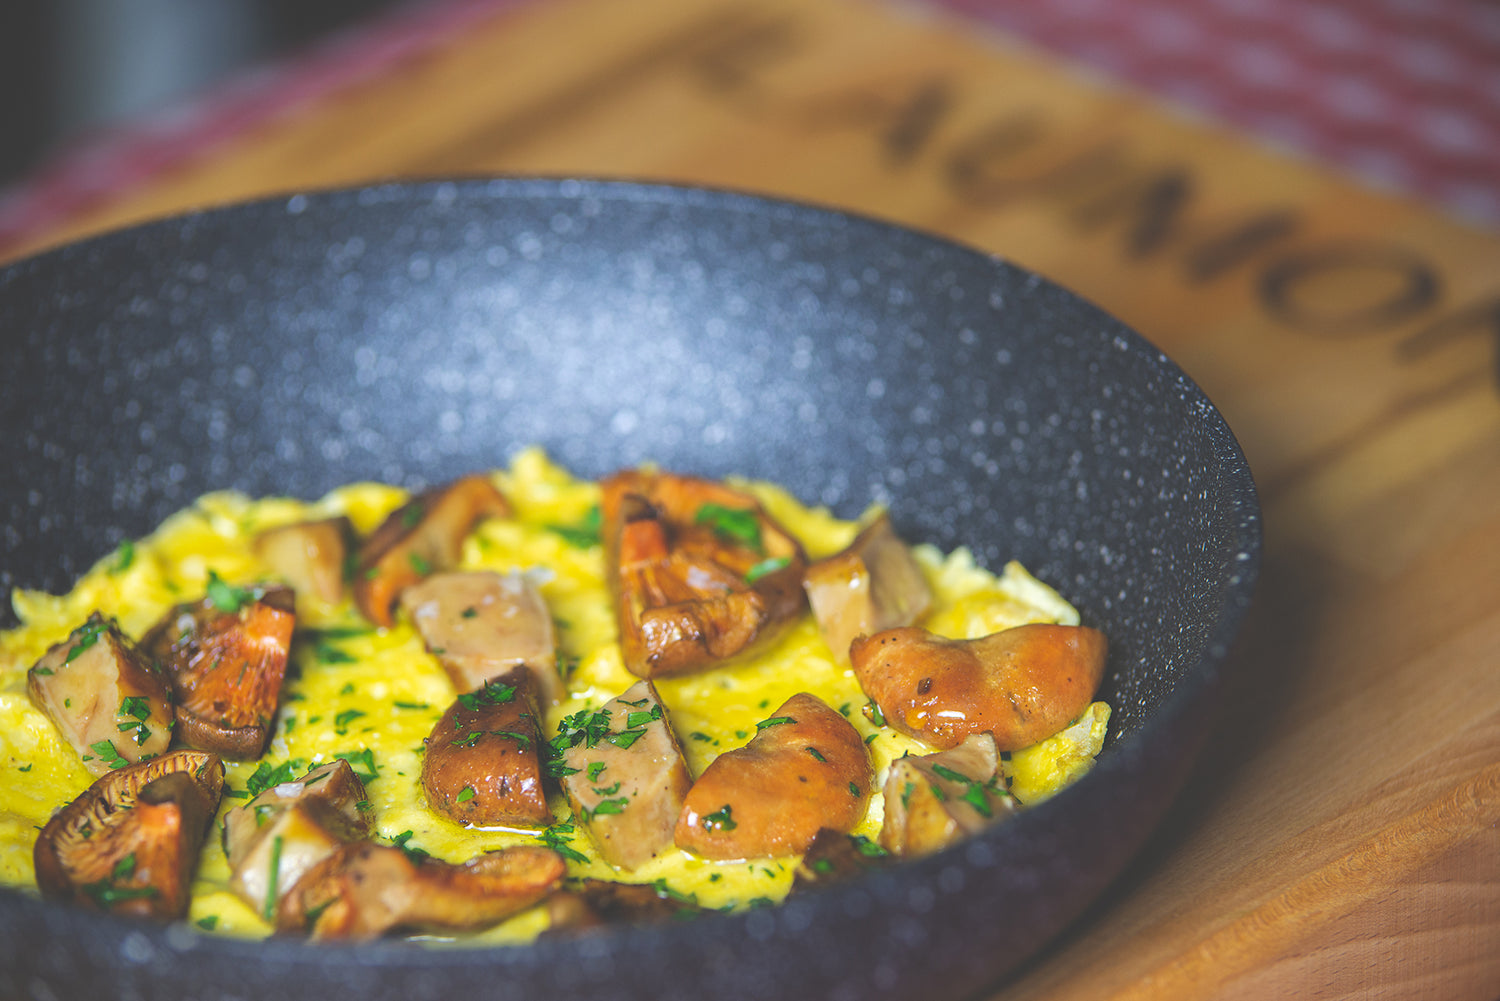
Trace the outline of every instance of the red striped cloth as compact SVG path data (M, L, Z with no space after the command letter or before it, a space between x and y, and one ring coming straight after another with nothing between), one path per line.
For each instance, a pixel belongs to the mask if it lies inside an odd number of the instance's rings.
M929 4L975 20L1296 152L1348 169L1371 183L1426 199L1477 225L1500 228L1500 7L1472 0L926 0ZM296 111L453 39L478 23L531 0L447 0L402 9L337 38L300 59L250 72L180 108L89 137L55 157L30 178L0 193L0 252L94 204L127 193L163 171L202 155L254 126Z

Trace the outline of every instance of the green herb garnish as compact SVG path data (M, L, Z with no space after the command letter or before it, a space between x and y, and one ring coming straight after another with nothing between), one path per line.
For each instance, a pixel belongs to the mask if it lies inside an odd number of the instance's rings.
M69 648L64 663L69 663L86 650L94 645L102 633L109 628L109 623L102 619L87 622L73 633L74 644Z
M348 761L353 768L356 776L363 781L370 781L378 778L379 769L374 759L373 753L370 749L366 748L356 752L340 752L335 754L336 758Z
M355 719L366 716L366 712L356 709L349 709L341 712L336 715L334 720L336 733L339 735L347 735L348 724Z
M242 607L255 601L259 597L253 589L236 587L226 583L215 571L209 570L206 592L209 601L215 608L227 613L237 613Z
M135 556L135 549L133 541L127 538L120 541L116 553L116 561L109 571L112 575L124 572L133 564Z
M553 525L548 527L560 536L569 544L577 548L586 549L599 544L601 528L601 512L598 505L593 505L581 521L572 526Z
M129 764L128 760L122 757L111 741L103 740L90 745L90 749L103 761L109 765L111 769L118 769Z
M695 516L695 523L702 525L707 525L724 540L741 544L758 551L762 549L761 533L759 521L754 511L732 508L710 502L701 506Z
M765 576L785 568L790 565L791 561L790 557L772 557L761 561L752 566L744 575L744 581L748 584L753 584Z
M703 817L703 827L709 831L729 831L736 828L737 824L732 818L732 805L726 804L721 809Z
M478 711L483 704L495 706L506 704L512 701L516 690L514 686L504 684L498 681L491 681L473 692L459 695L457 701L468 711Z

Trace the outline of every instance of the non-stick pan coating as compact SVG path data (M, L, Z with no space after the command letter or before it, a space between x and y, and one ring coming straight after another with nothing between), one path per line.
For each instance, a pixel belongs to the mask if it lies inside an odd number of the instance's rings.
M1 376L0 585L64 589L95 560L211 488L312 498L345 481L378 478L413 486L504 463L519 447L536 442L577 473L593 476L648 459L685 472L769 477L847 517L883 500L906 538L971 549L992 570L1014 557L1058 588L1109 636L1115 735L1094 772L1068 792L948 852L772 909L500 949L427 949L400 942L325 948L289 941L245 942L113 919L0 891L0 996L326 999L504 997L655 998L954 997L991 983L1033 953L1103 890L1159 820L1205 736L1226 650L1242 620L1259 562L1259 521L1252 479L1231 432L1201 392L1164 356L1112 318L1037 276L942 240L847 215L733 194L632 184L554 180L499 180L400 186L284 198L120 232L0 270L0 331L8 348Z

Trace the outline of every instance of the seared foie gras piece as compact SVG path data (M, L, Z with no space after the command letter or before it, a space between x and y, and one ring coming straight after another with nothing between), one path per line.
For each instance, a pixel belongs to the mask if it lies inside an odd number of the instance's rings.
M556 638L552 616L537 587L523 574L479 571L437 573L405 589L400 600L430 651L436 655L459 692L470 692L518 665L525 665L536 677L541 700L546 706L556 703L564 692L556 670Z
M255 759L262 754L271 734L296 618L293 593L288 587L237 588L211 577L208 596L199 602L175 606L141 640L142 653L165 667L172 683L177 704L177 735L182 744L236 760Z
M878 844L866 838L826 828L819 831L799 862L791 891L798 892L812 887L844 881L889 864L891 854Z
M191 883L203 840L221 797L224 769L217 756L197 751L176 751L108 773L50 819L34 844L36 881L44 896L66 898L101 911L167 920L185 917L189 905Z
M315 939L370 939L397 929L475 930L488 927L541 901L561 883L565 869L563 859L551 850L532 846L520 846L481 855L459 866L431 858L414 860L399 848L367 842L344 845L304 876L281 900L276 921L278 931L306 933Z
M643 680L601 707L608 723L593 730L596 740L585 738L561 751L562 784L575 813L598 847L601 856L613 867L632 871L672 846L674 830L692 780L680 746L653 683ZM589 734L588 728L571 732Z
M839 664L849 664L849 646L856 637L916 623L928 610L933 599L925 575L905 544L894 532L884 512L838 554L810 565L802 582L821 632Z
M392 614L401 591L435 571L455 567L461 554L463 541L480 521L489 517L507 517L512 513L509 503L485 475L469 475L440 488L423 492L392 512L359 548L353 587L355 604L370 621L384 628L393 624Z
M651 678L688 673L712 667L765 641L801 612L806 602L800 583L806 561L801 545L770 517L751 496L717 483L683 476L629 471L610 476L602 485L602 530L625 667L638 677Z
M998 771L999 758L993 737L988 733L970 735L954 748L924 756L907 756L892 762L884 788L885 815L880 837L881 846L894 855L918 856L932 853L1015 812L1018 805L1006 790Z
M87 769L96 776L164 752L170 744L175 717L169 681L117 627L95 611L84 624L51 649L28 671L27 688L31 701L50 719L67 742L79 753Z
M625 923L638 924L702 914L704 909L655 885L623 883L585 878L568 882L564 889L548 897L547 904L550 926L545 935L584 930Z
M344 591L344 567L353 530L348 518L340 517L280 526L260 532L253 541L253 549L257 557L288 583L299 597L316 599L326 604L334 604L342 599Z
M422 783L430 808L459 823L479 826L546 827L552 820L543 785L540 748L541 740L535 678L525 667L516 667L472 692L462 694L438 721L427 741L422 767Z
M222 839L231 871L230 888L258 914L273 921L278 902L304 874L344 844L368 838L374 815L365 797L365 788L347 761L340 759L314 768L298 779L269 787L249 801L226 812Z
M708 859L735 859L790 855L804 852L822 827L848 833L864 815L870 797L874 776L867 748L850 722L813 695L800 693L789 698L771 717L757 724L758 734L744 747L726 752L712 762L689 790L675 830L675 843L681 848Z
M877 703L891 727L941 749L952 748L972 733L991 733L1000 751L1015 751L1047 738L1072 722L1089 704L1102 679L1107 645L1103 633L1088 627L1029 623L974 640L949 640L915 627L897 628L855 640L851 647L852 668L864 691Z

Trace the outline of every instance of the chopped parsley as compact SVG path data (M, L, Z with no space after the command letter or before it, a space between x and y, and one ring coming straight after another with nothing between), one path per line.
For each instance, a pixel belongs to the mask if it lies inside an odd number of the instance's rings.
M608 799L600 801L592 811L593 816L622 814L629 802L628 797L621 797L617 799Z
M314 655L318 662L324 664L344 664L356 662L356 658L339 647L327 642L320 642L314 648Z
M129 764L128 760L122 757L111 741L103 740L90 745L90 748L98 758L108 764L112 770L121 768Z
M423 517L425 512L423 503L414 502L407 505L402 511L400 517L400 522L403 528L409 530L416 527Z
M64 663L70 663L79 655L96 643L100 635L109 628L109 623L102 619L87 622L73 633L72 637L74 641L65 658Z
M756 727L757 733L774 726L797 722L794 718L786 717L773 717L756 723Z
M511 702L516 692L515 686L504 684L498 681L491 681L473 692L459 695L457 700L466 710L477 711L484 705L498 706Z
M690 734L691 739L707 743L719 744L717 743L719 742L707 734L695 731Z
M212 931L216 928L218 921L218 915L211 914L199 919L195 922L196 926L207 931Z
M140 696L128 696L123 699L120 708L118 715L134 717L137 721L144 721L149 719L151 715L151 707L148 699Z
M852 781L847 785L852 796L858 797L862 794L856 782Z
M408 844L413 835L413 830L406 830L391 838L391 844L399 849L414 863L430 857L430 853L419 847Z
M743 579L748 584L754 584L762 578L770 574L785 568L790 565L791 561L790 557L772 557L758 562L746 571Z
M283 844L283 837L279 835L274 837L271 845L268 872L266 895L263 916L269 922L274 919L277 904L279 871Z
M397 708L411 710L423 710L432 708L429 703L420 703L396 700L392 704Z
M576 832L570 817L569 821L557 823L544 830L541 835L541 839L544 845L561 855L565 858L580 863L587 863L590 859L585 855L571 847L572 835Z
M476 794L475 790L471 787L466 786L459 792L455 798L455 802L462 803L474 798Z
M432 565L426 558L415 552L408 553L408 560L412 568L421 576L428 576L432 571Z
M478 613L477 609L472 606L466 608L460 613L462 618L467 619L471 619L477 617Z
M986 819L992 818L993 812L984 788L980 783L973 783L961 799L969 804Z
M804 748L812 757L821 762L826 762L825 756L814 747L808 746Z
M889 852L877 843L862 835L850 835L850 839L859 853L866 857L877 858L889 856Z
M281 784L292 781L301 762L295 759L274 767L268 762L262 761L255 772L247 779L247 794L253 798L268 789Z
M626 721L626 728L631 729L645 726L651 722L662 719L662 709L659 704L652 707L651 711L636 711L628 713Z
M886 727L888 724L885 716L879 705L875 701L870 700L863 709L864 714L876 727Z
M645 735L645 729L629 729L624 731L608 735L605 739L610 743L623 749L628 749L641 737Z
M356 719L367 715L365 712L357 709L349 709L341 712L336 715L334 720L336 733L339 735L347 735L348 724Z
M696 894L681 892L671 887L664 878L659 878L651 884L659 897L680 903L698 906Z
M583 550L599 544L601 537L601 512L598 505L593 505L579 523L571 526L553 525L548 527L563 538L570 545Z
M366 782L378 778L379 768L375 762L373 753L368 747L359 751L341 752L334 754L336 758L346 760L353 767L356 777Z
M607 766L605 762L599 761L588 764L587 775L588 779L591 783L598 781L600 774L604 771Z
M258 600L259 596L253 589L236 587L226 583L215 571L209 570L206 592L209 603L219 610L228 613L236 613L244 606Z
M527 734L506 730L489 731L492 735L513 740L518 744L518 749L523 752L529 750L531 743L531 737Z
M762 551L760 523L754 512L750 510L733 508L710 502L701 506L695 516L695 523L709 526L721 539L746 546L757 551Z
M117 548L115 562L109 571L112 575L124 572L133 564L135 557L135 548L132 540L127 538L121 540Z
M584 709L567 716L560 722L558 736L551 741L551 746L560 751L582 744L589 748L593 748L608 735L610 715L610 710L606 709L595 711Z
M732 818L732 805L726 804L721 809L703 817L703 826L706 831L730 831L736 828L737 824Z

